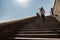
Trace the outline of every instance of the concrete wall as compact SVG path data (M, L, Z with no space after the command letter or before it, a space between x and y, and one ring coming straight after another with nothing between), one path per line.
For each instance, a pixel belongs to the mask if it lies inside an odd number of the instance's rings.
M53 16L57 18L58 21L60 21L60 0L55 0L55 3L53 9L53 13L54 15Z

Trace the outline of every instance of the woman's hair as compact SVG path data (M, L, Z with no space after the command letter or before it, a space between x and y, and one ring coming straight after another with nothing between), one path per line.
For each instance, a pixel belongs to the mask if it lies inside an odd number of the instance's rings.
M40 10L44 10L42 6L40 9Z

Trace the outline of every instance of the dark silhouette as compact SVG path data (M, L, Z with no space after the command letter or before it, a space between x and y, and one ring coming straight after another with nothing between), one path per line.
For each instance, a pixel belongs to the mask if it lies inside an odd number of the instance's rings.
M53 8L51 8L52 15L54 15L53 12Z
M44 23L45 20L45 14L44 16L45 11L42 6L39 10L40 10L40 13Z
M40 16L38 12L36 13L37 17L41 17Z

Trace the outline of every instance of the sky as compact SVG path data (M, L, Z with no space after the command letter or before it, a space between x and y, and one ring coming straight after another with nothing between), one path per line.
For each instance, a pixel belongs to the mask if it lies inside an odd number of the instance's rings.
M54 4L54 0L0 0L0 22L4 22L17 19L21 19L34 16L36 15L36 12L39 12L39 8L42 7L43 7L46 13L45 14L46 16L50 15L50 11Z

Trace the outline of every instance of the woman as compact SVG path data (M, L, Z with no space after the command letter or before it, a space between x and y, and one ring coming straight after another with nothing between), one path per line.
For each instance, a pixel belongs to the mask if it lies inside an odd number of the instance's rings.
M45 11L42 6L39 10L40 10L41 17L42 17L44 23L45 18L45 14L44 16Z

